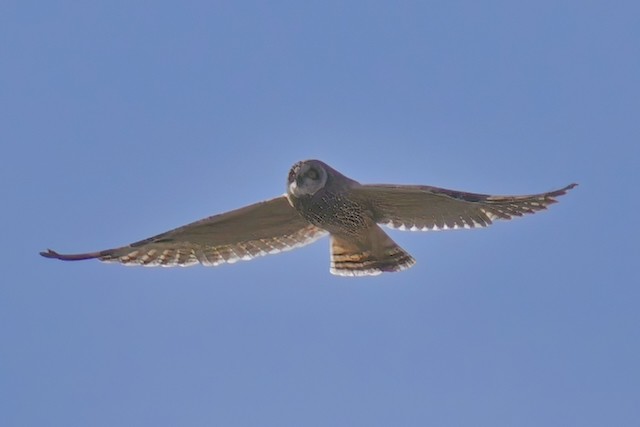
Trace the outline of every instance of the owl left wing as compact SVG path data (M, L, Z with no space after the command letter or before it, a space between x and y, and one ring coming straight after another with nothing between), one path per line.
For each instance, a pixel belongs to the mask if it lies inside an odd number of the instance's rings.
M434 230L483 227L491 224L495 219L507 219L537 212L556 202L555 198L563 195L578 184L571 184L563 188L550 192L530 195L500 196L462 192L429 186L395 185L364 185L353 188L354 196L368 203L377 223L404 230Z
M159 266L186 266L199 263L209 266L249 259L259 256L285 251L311 243L327 233L323 230L310 224L299 215L284 196L276 198L210 217L123 247L89 253L66 255L50 250L39 253L44 257L65 260L97 259L107 262L116 262L128 265Z

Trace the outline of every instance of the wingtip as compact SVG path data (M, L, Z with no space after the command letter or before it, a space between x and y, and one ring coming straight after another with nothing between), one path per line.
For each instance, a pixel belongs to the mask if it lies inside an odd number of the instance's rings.
M47 251L42 251L38 253L43 257L48 258L59 258L60 256L58 253L50 249L45 250Z
M558 190L548 193L548 196L552 197L557 197L565 195L567 192L578 186L578 184L576 183L572 183Z
M39 253L42 256L46 258L55 259L66 261L74 261L91 259L98 258L105 255L105 251L99 252L88 253L76 254L62 254L50 249L48 249Z

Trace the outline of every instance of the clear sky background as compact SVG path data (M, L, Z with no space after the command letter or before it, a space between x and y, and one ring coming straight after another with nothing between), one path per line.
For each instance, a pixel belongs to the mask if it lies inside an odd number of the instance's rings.
M0 173L3 271L0 287L0 426L640 426L640 300L638 195L640 158L640 5L631 1L448 1L444 2L232 1L44 1L6 1L0 5ZM576 182L581 185L548 211L481 230L390 234L419 261L410 271L351 280L329 275L328 239L292 252L214 268L145 269L89 262L62 263L37 256L47 247L66 252L98 250L126 244L210 215L283 194L290 165L305 158L319 158L360 182L428 184L461 190L502 194L542 192Z

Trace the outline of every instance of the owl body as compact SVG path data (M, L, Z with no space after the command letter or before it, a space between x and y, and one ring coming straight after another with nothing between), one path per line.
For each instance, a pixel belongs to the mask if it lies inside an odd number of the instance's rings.
M311 223L333 234L356 235L361 229L369 226L372 222L371 213L367 211L365 204L352 197L352 189L361 186L358 182L346 177L322 162L316 161L299 162L292 169L288 184L287 198L291 204L301 216Z
M60 254L51 250L40 252L42 256L64 260L81 260L97 258L102 261L145 266L186 266L199 263L210 266L238 261L288 250L311 243L329 233L330 239L330 270L333 274L345 276L365 276L403 270L412 266L416 261L383 231L380 225L406 230L436 230L484 227L499 219L509 219L543 210L577 184L572 184L561 189L545 193L520 196L495 196L450 190L430 186L381 184L377 185L364 185L342 174L320 160L307 160L295 164L289 172L286 195L210 217L122 247L95 252L75 254Z
M300 215L314 225L328 232L331 237L331 266L330 270L333 274L350 276L359 275L372 275L387 271L398 271L409 267L415 263L414 259L394 242L378 225L374 219L374 213L366 197L359 197L359 190L363 187L360 183L343 175L321 161L311 160L295 164L289 176L287 198Z
M292 205L300 215L312 224L325 230L329 233L351 235L357 234L359 230L371 223L368 213L363 205L349 198L346 192L341 193L329 190L310 196L304 196L300 198L292 197L288 197L292 201Z

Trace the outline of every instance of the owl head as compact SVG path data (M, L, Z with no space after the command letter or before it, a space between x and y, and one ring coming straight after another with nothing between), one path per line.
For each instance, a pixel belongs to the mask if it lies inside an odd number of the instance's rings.
M288 195L296 197L311 196L326 186L328 175L327 165L317 160L307 160L296 163L289 172L287 190Z
M321 190L341 190L353 185L358 185L357 182L345 176L322 161L316 160L305 160L297 163L292 167L289 173L287 187L287 196L296 198L309 197L314 195Z

